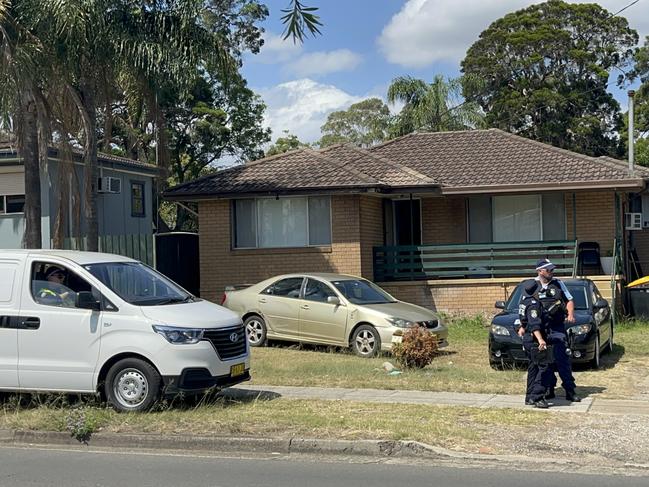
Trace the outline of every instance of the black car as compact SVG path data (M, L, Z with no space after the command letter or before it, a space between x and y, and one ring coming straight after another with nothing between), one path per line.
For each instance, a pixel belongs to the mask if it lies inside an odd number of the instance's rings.
M572 363L588 363L594 368L598 368L600 364L600 356L602 352L611 351L613 347L613 326L611 320L611 312L607 300L603 299L594 283L588 279L563 279L564 283L573 297L575 305L575 323L566 325L567 334L571 337ZM489 334L489 356L491 367L498 368L516 363L526 364L528 360L522 348L522 340L517 334L515 330L519 322L518 308L523 292L522 282L515 289L506 302L497 301L495 307L503 310L493 318Z

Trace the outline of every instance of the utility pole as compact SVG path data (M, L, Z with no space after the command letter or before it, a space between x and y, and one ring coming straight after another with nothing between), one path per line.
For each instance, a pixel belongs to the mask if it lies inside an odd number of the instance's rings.
M634 169L634 100L635 90L629 90L628 93L629 100L628 121L628 138L628 168L630 173L633 173Z

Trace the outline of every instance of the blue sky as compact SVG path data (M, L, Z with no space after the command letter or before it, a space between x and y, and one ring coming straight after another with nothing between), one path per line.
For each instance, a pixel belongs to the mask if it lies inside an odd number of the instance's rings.
M289 5L289 0L266 0L271 15L264 24L266 44L259 55L245 55L243 73L252 89L261 95L268 106L265 123L273 129L273 141L285 130L297 135L302 141L313 142L320 137L320 127L332 111L346 109L351 104L374 95L385 99L387 88L393 78L404 75L430 80L437 74L454 77L459 75L459 64L467 49L490 23L506 13L537 3L527 0L304 0L305 4L319 7L319 14L323 23L321 36L307 38L303 45L281 40L283 26L280 21L281 9ZM649 0L642 0L622 13L643 38L649 34ZM600 0L600 5L615 13L633 0ZM626 107L625 92L614 88L612 92Z

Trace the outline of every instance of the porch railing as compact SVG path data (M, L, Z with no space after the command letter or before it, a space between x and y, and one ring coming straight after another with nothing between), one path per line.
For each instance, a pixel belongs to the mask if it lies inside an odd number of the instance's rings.
M564 276L574 276L576 267L577 241L544 241L472 244L456 244L405 246L382 246L373 248L374 278L377 281L415 280L445 278L481 278L535 276L535 263L542 258L549 258L557 267L554 274Z
M104 235L99 237L99 252L110 253L125 256L138 260L152 266L154 265L154 238L152 234L131 234L129 235ZM63 248L67 250L87 250L87 239L82 237L81 239L75 238L65 238Z

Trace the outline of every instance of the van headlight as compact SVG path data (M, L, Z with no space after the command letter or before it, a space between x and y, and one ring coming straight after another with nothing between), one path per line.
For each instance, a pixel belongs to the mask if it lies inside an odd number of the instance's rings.
M572 326L567 330L575 335L584 335L588 333L591 329L591 325L589 324L581 324L583 325Z
M505 327L500 325L492 324L491 326L491 330L492 334L497 335L505 336L509 336L510 334L509 330Z
M169 343L176 344L195 344L202 340L204 331L203 329L197 329L177 327L172 326L152 325L153 330L164 337Z
M388 323L389 322L394 326L400 328L410 328L415 326L417 324L414 322L409 320L393 317L387 318Z

